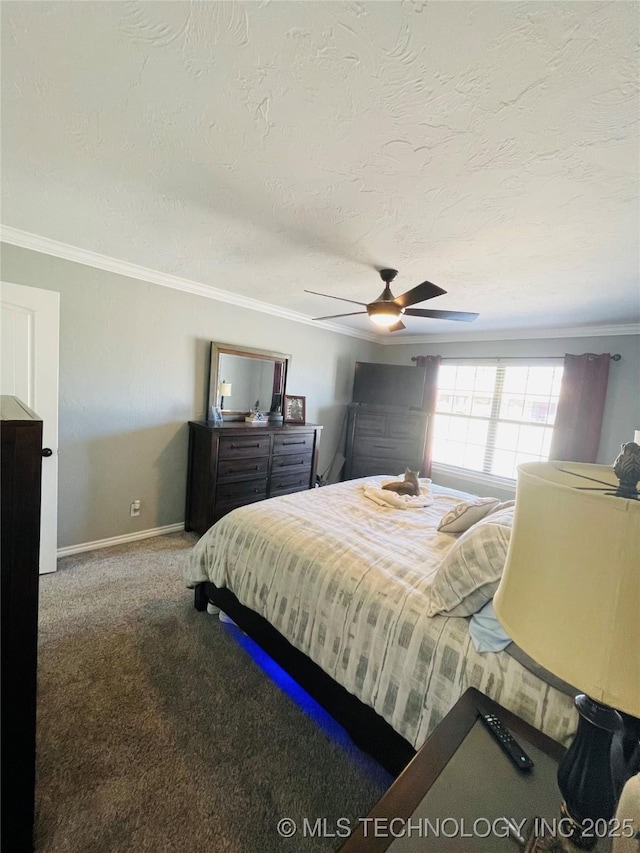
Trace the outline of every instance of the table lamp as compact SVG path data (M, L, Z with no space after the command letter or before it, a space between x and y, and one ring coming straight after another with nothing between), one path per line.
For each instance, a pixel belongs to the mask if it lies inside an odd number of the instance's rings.
M232 384L224 380L219 384L220 404L220 409L223 410L224 406L224 396L230 397L232 393Z
M563 800L561 811L571 821L571 842L588 850L597 839L586 836L585 829L598 819L610 820L615 813L617 792L612 774L610 756L613 733L623 727L619 711L640 717L640 500L619 495L619 480L611 467L564 462L523 463L518 469L514 523L503 577L494 599L495 613L512 640L543 667L577 689L578 730L558 769L558 784Z

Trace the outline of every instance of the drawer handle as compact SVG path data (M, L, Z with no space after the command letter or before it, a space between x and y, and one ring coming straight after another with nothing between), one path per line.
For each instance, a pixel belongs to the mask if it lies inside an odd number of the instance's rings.
M304 440L288 440L290 441L285 440L282 442L283 446L298 445L302 445L306 444L306 439L302 439Z
M256 447L254 448L260 448L261 446L260 442L256 442L255 444L251 443L243 443L237 444L231 443L230 446L231 449L240 449Z
M301 465L305 464L305 460L300 460L296 461L288 462L282 461L278 463L280 467L292 467L296 465Z
M244 467L246 468L237 469L229 468L228 470L228 474L230 475L234 473L243 473L252 470L259 471L261 466L257 465L252 469L250 466Z
M233 497L233 496L230 492L226 492L225 494L225 498L229 499ZM261 490L256 487L253 489L253 493L258 494L260 491Z

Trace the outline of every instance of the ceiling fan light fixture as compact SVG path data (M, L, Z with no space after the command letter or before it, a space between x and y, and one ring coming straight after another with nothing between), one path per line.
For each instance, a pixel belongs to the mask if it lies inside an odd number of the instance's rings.
M416 309L412 306L445 294L447 291L426 280L395 298L389 286L396 276L398 271L384 268L378 271L386 287L379 296L368 304L343 297L306 290L305 292L340 300L361 306L364 310L319 317L313 319L328 320L367 313L373 323L392 332L400 331L406 328L402 320L403 315L414 317L470 322L478 317L478 313L423 309Z
M394 325L401 317L403 310L397 305L386 303L375 303L368 306L367 310L370 318L375 324L384 327L388 327Z
M375 314L371 316L371 320L377 325L384 327L388 327L394 324L398 319L397 315L393 314Z

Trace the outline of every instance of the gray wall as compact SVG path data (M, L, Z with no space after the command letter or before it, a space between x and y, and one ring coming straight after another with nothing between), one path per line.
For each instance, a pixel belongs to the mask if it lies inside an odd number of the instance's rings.
M213 340L292 354L287 391L307 397L307 421L324 424L319 471L326 470L339 443L346 404L351 400L354 364L357 360L409 364L413 355L432 353L460 357L490 355L561 355L567 352L620 352L623 360L612 364L599 460L608 465L616 456L621 442L633 438L633 430L640 428L640 407L638 387L639 350L637 337L510 341L380 346L323 330L8 245L2 245L2 280L61 292L59 459L59 548L177 523L184 519L188 430L187 420L204 418L207 396L209 344ZM509 497L508 493L460 480L434 477L437 482L473 492ZM140 518L129 518L129 504L138 497L143 502Z
M5 244L2 248L2 280L60 292L59 529L58 544L60 548L181 522L184 518L188 434L187 420L204 418L207 396L209 345L211 340L288 353L292 356L288 382L288 392L307 396L307 421L324 425L320 456L320 472L329 465L339 439L346 404L350 401L355 360L372 361L375 344L108 272ZM129 518L129 504L138 497L143 502L140 518Z
M389 346L384 348L382 357L375 360L399 364L412 364L411 357L417 355L438 354L445 358L453 358L528 356L562 356L566 353L579 354L588 352L599 353L619 353L622 357L619 362L611 362L606 403L597 462L604 464L611 464L619 452L621 443L633 440L634 430L640 428L640 391L639 378L640 356L640 338L636 335L604 337L505 340L491 341ZM512 493L493 486L479 486L471 481L434 472L434 481L447 486L477 493L497 496L503 499L514 497Z

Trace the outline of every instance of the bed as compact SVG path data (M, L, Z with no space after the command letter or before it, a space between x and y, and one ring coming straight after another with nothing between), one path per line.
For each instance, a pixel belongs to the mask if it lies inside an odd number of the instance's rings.
M468 687L475 687L562 744L570 740L577 723L571 691L551 682L515 654L514 644L499 652L477 652L469 631L471 614L492 597L503 564L513 510L500 504L460 534L437 530L445 514L455 518L459 508L478 500L473 495L421 482L427 505L400 508L375 499L386 477L369 477L275 498L239 508L220 519L197 543L188 558L184 574L185 585L195 590L195 606L202 611L212 601L261 645L343 724L353 739L393 772L397 773ZM485 577L471 581L472 595L457 589L460 578L444 572L465 550L464 585L476 567L469 564L469 544L482 536L481 552L495 570L491 584Z

